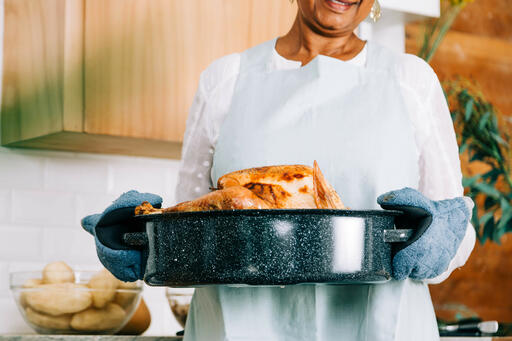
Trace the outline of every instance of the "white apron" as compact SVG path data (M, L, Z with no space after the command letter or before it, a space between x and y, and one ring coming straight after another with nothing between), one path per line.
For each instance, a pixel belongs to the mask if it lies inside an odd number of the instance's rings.
M407 186L417 189L419 183L418 154L414 143L413 128L401 97L401 90L394 74L395 58L390 51L368 42L367 67L358 66L326 56L319 55L303 68L289 70L273 70L269 67L276 39L242 52L240 70L230 109L222 125L215 151L212 172L213 184L221 176L232 171L259 166L290 164L312 165L316 159L325 176L340 195L345 204L354 209L378 209L376 199L379 194ZM245 287L211 286L197 289L190 309L184 340L271 340L288 341L307 340L430 341L439 339L435 318L427 284L406 280L373 285L300 285L283 287Z

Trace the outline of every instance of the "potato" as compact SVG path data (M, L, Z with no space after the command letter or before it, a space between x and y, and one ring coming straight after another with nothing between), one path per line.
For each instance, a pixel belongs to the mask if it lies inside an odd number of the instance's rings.
M34 287L42 290L25 293L26 302L30 307L39 312L54 316L70 313L75 313L87 309L92 303L92 296L85 285L70 283L58 283L56 284L44 284Z
M117 291L114 302L118 304L125 309L130 305L133 304L136 297L137 293L127 292L118 292ZM118 289L133 289L137 288L137 283L135 282L125 282L119 281L119 284Z
M22 286L22 288L33 288L37 286L42 284L42 279L27 279ZM20 304L25 308L27 307L26 296L26 292L23 292L23 290L20 294Z
M59 316L51 316L42 314L35 311L29 307L27 307L26 312L26 317L28 321L40 327L52 329L62 330L66 330L70 329L71 315L72 314L68 314Z
M116 279L110 272L106 270L102 270L102 271L93 276L88 283L88 287L95 290L91 291L93 302L93 306L96 308L101 308L105 307L105 305L113 300L116 293L116 290L119 284L119 280Z
M102 309L91 308L81 312L74 314L71 320L71 327L76 330L81 331L102 331L114 329L120 326L126 315L124 310L118 305L114 303L109 303Z
M33 288L42 284L43 284L43 280L41 279L29 279L25 281L22 287L25 288Z
M46 265L43 271L43 281L45 284L64 283L74 283L75 279L73 270L67 264L63 262L54 262Z

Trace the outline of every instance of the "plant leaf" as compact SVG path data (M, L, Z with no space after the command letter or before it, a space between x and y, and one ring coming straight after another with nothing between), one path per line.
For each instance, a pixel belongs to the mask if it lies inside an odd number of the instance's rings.
M470 162L477 161L483 161L488 155L484 153L480 152L476 152L471 156L470 161Z
M459 150L459 154L463 154L467 149L468 148L468 144L464 143L463 142L460 146Z
M511 204L508 201L505 197L501 197L500 201L500 205L503 212L506 212L507 210L511 210L512 208Z
M490 209L494 206L497 205L497 200L489 196L485 198L484 204L484 208L486 211Z
M483 183L479 182L481 183L476 183L472 186L475 188L491 197L498 200L501 196L501 193L494 187L485 183Z
M459 143L459 153L469 155L469 161L480 161L486 164L489 169L482 174L463 177L462 183L466 191L466 195L483 203L474 209L471 220L481 243L490 239L500 243L500 239L504 233L512 232L512 180L509 174L511 169L510 156L505 150L510 150L511 138L500 126L502 121L498 119L497 112L492 104L485 99L471 83L461 80L444 84L445 90L448 102L452 106L450 113L455 125L456 136ZM503 180L508 186L497 188L498 180Z
M465 106L465 112L464 119L466 122L469 121L472 115L473 111L473 106L474 102L473 98L470 98L467 102Z
M503 232L505 232L511 227L507 228L507 226L509 223L510 221L512 224L512 209L509 209L505 211L504 210L502 216L497 223L497 226L496 226L498 230L503 230Z
M493 112L492 119L493 129L498 130L498 119L496 114L494 113Z
M480 119L478 126L478 130L482 130L488 122L489 118L491 114L488 110Z
M488 221L489 219L494 218L494 212L488 212L481 216L479 220L480 225L485 225Z
M502 172L500 169L495 168L493 169L492 169L488 172L482 175L482 179L487 180L489 180L488 183L492 183L494 184L497 180L500 174L501 176Z
M463 187L470 187L474 185L482 176L483 175L478 174L478 175L468 178L467 177L463 177L462 182Z
M498 134L494 132L490 132L491 136L494 138L497 143L506 147L509 147L506 141Z
M495 226L495 230L493 236L493 241L499 245L501 245L501 238L506 232L505 230L501 230L496 227Z
M495 228L494 219L490 219L484 224L482 234L482 243L486 243L484 242L488 239L494 239L494 234Z

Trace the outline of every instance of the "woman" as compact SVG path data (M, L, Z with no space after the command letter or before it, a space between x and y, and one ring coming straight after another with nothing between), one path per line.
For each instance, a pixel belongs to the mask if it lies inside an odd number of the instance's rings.
M463 192L456 140L446 102L437 77L427 64L415 56L393 53L371 42L363 42L353 32L372 9L373 0L298 0L298 13L292 28L286 35L237 54L230 55L217 60L203 72L188 120L176 198L179 202L194 199L208 192L220 176L233 171L265 165L310 164L317 159L326 177L349 207L356 209L386 208L401 208L419 230L414 241L393 256L393 280L384 284L335 286L317 285L291 286L283 288L218 286L198 288L192 302L185 332L185 340L285 340L430 341L439 339L436 322L427 284L442 282L456 268L464 264L474 245L475 233L469 221L472 204L459 197ZM132 221L133 207L146 200L155 206L162 204L159 196L131 191L124 194L101 214L92 215L81 220L85 229L96 236L98 255L103 264L119 279L129 281L144 278L145 259L139 250L115 249L116 243L107 244L100 237L115 230L123 232Z
M462 195L461 177L456 140L444 95L434 71L418 57L405 54L394 54L373 43L360 40L353 32L372 10L373 0L298 0L297 17L291 29L286 35L243 52L226 56L216 61L203 72L187 124L183 149L183 157L176 194L178 202L193 199L208 192L222 175L232 171L258 166L286 164L310 164L317 159L326 176L347 204L354 209L377 208L376 196L388 191L405 187L417 189L431 199L439 200ZM233 288L222 286L196 289L185 333L187 340L437 340L439 336L427 284L443 281L455 268L463 265L474 245L475 235L471 225L466 225L461 243L447 270L438 276L420 281L409 279L376 285L326 286L292 286L284 288Z

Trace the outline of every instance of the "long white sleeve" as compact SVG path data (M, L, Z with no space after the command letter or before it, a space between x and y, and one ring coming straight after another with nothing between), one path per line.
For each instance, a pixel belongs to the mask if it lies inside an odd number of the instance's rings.
M238 73L240 62L240 54L231 54L214 61L201 75L198 88L189 112L183 144L181 162L179 171L175 197L178 202L192 200L209 192L213 186L210 175L213 159L214 150L216 142L224 116L228 111Z
M175 196L177 202L181 202L191 200L209 192L211 186L210 177L208 176L211 165L213 153L213 148L207 134L207 128L205 116L205 111L206 103L204 94L200 83L189 112L184 139L182 151L182 157L179 170L178 179Z
M416 95L410 99L418 102L416 106L417 110L413 113L416 129L416 141L420 155L420 176L419 191L433 200L440 200L463 196L462 177L458 148L452 120L442 88L435 73L427 64L415 57L407 57L409 63L417 64L408 70L415 70L414 74L408 73L416 80L404 78L409 85L416 88ZM439 276L425 281L430 284L436 284L445 280L455 269L464 265L474 247L476 234L472 225L468 224L464 238L455 256L450 263L447 270ZM419 95L426 94L425 98Z

